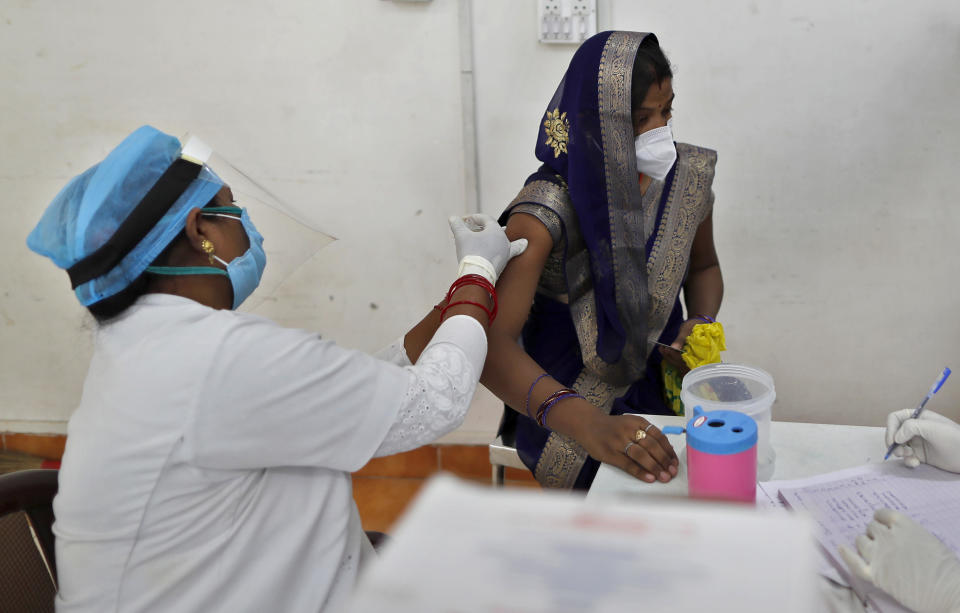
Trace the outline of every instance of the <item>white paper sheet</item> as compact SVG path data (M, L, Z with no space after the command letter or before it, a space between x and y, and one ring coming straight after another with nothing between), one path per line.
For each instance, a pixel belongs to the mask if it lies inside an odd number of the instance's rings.
M783 502L779 497L779 491L776 487L770 488L766 486L765 482L758 482L756 496L756 508L764 510L779 510L786 511L788 510Z
M808 519L792 514L758 512L750 507L677 501L631 503L620 501L587 502L579 497L551 492L481 488L441 476L430 483L397 528L391 545L361 580L353 611L561 612L694 611L715 610L801 612L816 611L814 526Z
M908 515L935 535L955 552L960 552L960 525L958 511L960 507L960 475L949 473L924 464L911 470L898 461L869 465L807 480L803 484L780 482L779 494L791 508L809 512L821 527L821 541L827 549L834 552L840 544L853 545L857 535L861 534L872 519L874 511L881 508L890 508Z
M782 500L793 510L809 513L819 525L818 539L829 560L838 569L845 568L836 548L842 543L854 547L855 538L864 531L878 508L890 508L908 515L935 535L956 553L960 554L960 524L957 520L960 507L960 476L925 465L912 469L896 461L873 464L801 480L764 483L768 493L776 487ZM888 611L902 610L884 595L852 581L853 588L879 610Z

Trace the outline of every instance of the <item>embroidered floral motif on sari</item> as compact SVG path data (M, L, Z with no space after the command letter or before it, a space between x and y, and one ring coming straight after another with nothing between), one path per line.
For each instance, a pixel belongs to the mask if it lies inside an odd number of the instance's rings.
M546 135L546 139L545 144L554 148L554 157L559 157L560 153L567 153L567 145L569 126L569 122L566 117L566 112L561 114L558 108L552 112L548 112L544 121L544 127Z

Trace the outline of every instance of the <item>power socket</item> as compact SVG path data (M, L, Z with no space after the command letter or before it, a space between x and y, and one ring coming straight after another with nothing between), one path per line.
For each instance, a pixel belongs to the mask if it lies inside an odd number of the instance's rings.
M597 5L596 0L538 0L538 40L543 43L558 44L579 44L597 32Z

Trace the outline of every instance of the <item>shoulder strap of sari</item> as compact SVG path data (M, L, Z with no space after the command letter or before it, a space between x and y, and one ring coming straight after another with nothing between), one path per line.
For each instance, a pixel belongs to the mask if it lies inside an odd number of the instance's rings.
M547 228L553 240L555 249L559 246L570 241L567 230L579 235L578 226L568 191L562 178L552 174L548 169L543 168L529 177L525 185L507 207L499 219L499 223L505 226L510 216L517 212L523 212L534 216Z

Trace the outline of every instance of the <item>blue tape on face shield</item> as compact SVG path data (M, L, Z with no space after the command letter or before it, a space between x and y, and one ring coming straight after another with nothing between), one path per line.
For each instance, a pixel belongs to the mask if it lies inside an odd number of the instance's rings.
M240 221L249 239L250 247L241 255L227 263L215 255L211 256L225 266L226 270L214 267L201 266L185 267L151 266L145 270L150 273L165 275L223 275L229 278L233 291L233 300L232 309L237 309L253 292L259 284L266 266L266 255L263 249L263 238L250 219L246 208L240 209L240 217L220 213L219 207L216 212L203 212L204 215L224 217Z

